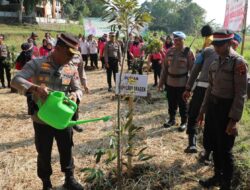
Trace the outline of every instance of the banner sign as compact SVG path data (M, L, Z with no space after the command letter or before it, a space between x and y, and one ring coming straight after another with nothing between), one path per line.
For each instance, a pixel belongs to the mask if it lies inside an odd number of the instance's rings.
M243 29L244 23L244 19L246 8L247 0L227 0L226 5L226 9L224 23L224 28L229 29L235 31L240 31Z
M147 95L147 88L148 76L146 75L142 75L126 73L122 75L121 82L121 94L124 95L132 95L146 97ZM118 94L118 87L120 75L120 73L116 73L116 94Z
M108 22L102 20L102 18L87 17L83 19L84 25L85 36L87 36L91 34L95 36L100 37L105 33L107 34L111 31L111 27L112 23L108 23Z

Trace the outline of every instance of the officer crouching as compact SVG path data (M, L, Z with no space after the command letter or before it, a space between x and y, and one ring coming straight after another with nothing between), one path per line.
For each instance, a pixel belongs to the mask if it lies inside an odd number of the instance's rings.
M219 57L213 61L209 69L209 85L203 102L198 120L200 123L203 119L204 112L206 113L205 124L207 128L207 136L209 139L213 153L214 167L214 176L206 180L200 180L201 185L206 188L219 185L221 190L231 190L231 181L233 176L234 164L232 150L235 139L238 133L237 124L241 118L243 110L247 87L247 70L246 61L231 48L231 42L234 36L233 32L222 29L214 32L214 38L212 43Z
M48 95L48 89L65 92L72 100L76 101L77 99L81 99L82 93L77 69L70 61L75 54L78 53L77 48L78 40L69 34L61 34L58 39L55 49L49 56L32 60L26 64L20 72L12 79L11 85L23 94L31 93L34 101L40 100L45 101ZM35 143L38 154L37 163L37 169L38 177L43 181L43 190L47 190L52 189L52 185L50 179L52 173L51 162L51 154L54 137L56 139L60 157L61 171L65 173L65 179L64 188L72 190L83 190L82 185L77 182L74 177L74 164L72 155L73 137L72 127L67 128L63 130L57 130L39 120L37 116L38 107L36 106L32 117L35 134ZM27 81L32 77L32 82Z
M174 47L168 50L162 68L158 90L162 90L163 84L167 84L166 88L167 90L167 95L169 110L168 108L170 118L168 122L163 125L163 127L168 128L175 125L175 119L177 108L179 107L181 119L181 123L178 131L183 131L186 129L187 115L187 103L183 100L182 95L184 93L186 84L188 79L188 74L192 67L194 60L194 56L192 52L189 48L184 46L184 42L186 35L182 32L176 31L178 32L173 32L174 40Z

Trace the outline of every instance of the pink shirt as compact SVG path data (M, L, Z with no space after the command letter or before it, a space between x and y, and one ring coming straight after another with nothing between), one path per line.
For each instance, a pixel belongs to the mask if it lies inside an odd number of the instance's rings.
M48 51L48 50L43 47L40 47L39 52L40 56L47 56L49 52Z
M104 50L106 42L99 42L98 46L99 50L99 54L101 58L102 57L104 56L103 53L104 55Z
M141 51L142 45L144 44L139 43L138 45L134 45L134 44L130 46L130 54L134 55L133 56L133 57L138 58L140 58L144 56L144 51Z

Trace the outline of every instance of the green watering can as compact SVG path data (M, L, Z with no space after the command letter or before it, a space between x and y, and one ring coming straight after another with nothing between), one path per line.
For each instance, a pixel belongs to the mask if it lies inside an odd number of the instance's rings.
M56 91L52 91L54 92L50 92L45 102L43 103L39 100L37 103L39 110L37 114L40 120L53 127L53 128L61 130L75 125L82 124L90 122L101 121L99 120L107 121L112 118L110 117L112 116L101 117L103 118L97 118L86 120L71 121L72 118L77 108L77 104L66 96L64 92Z

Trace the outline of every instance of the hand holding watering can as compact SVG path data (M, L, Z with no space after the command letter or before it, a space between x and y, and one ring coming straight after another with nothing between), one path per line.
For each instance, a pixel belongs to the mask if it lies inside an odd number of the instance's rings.
M29 89L29 93L30 92L40 99L42 102L46 102L44 101L46 100L49 93L49 91L47 87L45 85L37 86L33 85L35 86L33 86Z
M37 104L39 108L39 110L37 114L40 120L41 120L52 127L61 130L75 125L82 124L90 122L101 121L99 120L107 121L111 119L110 115L105 117L100 118L96 118L87 120L83 120L73 121L71 120L77 108L77 104L68 97L66 96L64 92L56 91L52 91L54 92L49 92L49 96L48 94L47 97L43 103L42 100L38 101ZM40 93L40 97L45 97L46 93L46 89L40 89L41 87L36 91Z

